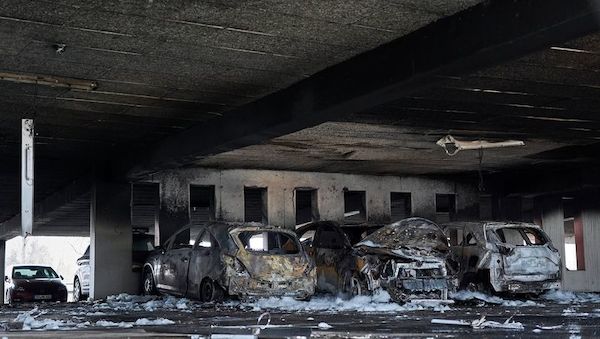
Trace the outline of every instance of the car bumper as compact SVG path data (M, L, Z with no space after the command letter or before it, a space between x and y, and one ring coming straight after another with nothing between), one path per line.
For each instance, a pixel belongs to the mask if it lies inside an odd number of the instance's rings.
M561 284L560 280L547 280L545 281L535 281L531 282L515 281L507 281L503 286L503 291L513 293L540 293L547 290L556 289L561 289Z
M10 300L13 302L39 302L50 301L48 302L56 301L67 302L67 290L63 291L55 292L51 294L39 294L28 292L12 292Z
M228 292L231 295L259 297L282 296L290 296L299 299L306 299L311 297L314 293L315 283L313 279L304 278L292 279L278 282L264 281L259 280L248 277L240 277L230 278Z

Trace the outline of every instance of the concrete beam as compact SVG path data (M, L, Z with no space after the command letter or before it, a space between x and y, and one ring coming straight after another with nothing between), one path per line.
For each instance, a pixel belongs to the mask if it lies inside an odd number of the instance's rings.
M77 200L90 191L91 184L91 180L89 176L84 176L73 181L61 190L49 196L43 200L35 204L34 211L34 222L33 235L45 235L35 233L41 228L55 228L52 233L67 234L71 234L68 230L61 233L59 229L62 225L53 225L55 215L53 213L62 207ZM4 222L0 223L0 239L7 240L20 235L21 223L21 218L19 213L12 218ZM80 228L87 229L87 222Z
M96 181L93 186L90 212L90 263L91 267L90 286L90 298L95 299L101 299L113 294L124 293L137 293L139 289L139 283L137 275L132 272L132 229L130 219L130 213L131 185L127 183L118 183L103 181Z
M452 16L444 18L405 36L324 70L285 89L166 139L143 150L135 149L112 163L119 172L128 172L130 178L143 177L162 169L179 167L191 163L199 157L231 150L258 143L357 112L385 103L435 84L440 80L440 75L463 74L500 63L598 30L597 13L599 0L523 0L509 1L498 0L485 2Z

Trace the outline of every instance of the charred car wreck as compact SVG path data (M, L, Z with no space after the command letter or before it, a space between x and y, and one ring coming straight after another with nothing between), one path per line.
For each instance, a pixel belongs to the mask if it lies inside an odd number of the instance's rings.
M362 293L357 264L357 260L352 246L347 236L339 225L333 221L317 221L301 227L296 230L301 243L307 253L312 259L316 265L317 277L316 291L334 294L340 294L346 297Z
M355 245L355 249L362 260L361 274L366 283L367 289L372 292L382 289L386 290L394 301L401 303L416 299L430 299L447 300L448 292L456 288L457 282L449 271L448 262L452 260L449 256L449 243L441 228L431 221L421 218L409 218L386 226L373 233Z
M534 224L503 222L457 222L443 225L444 230L450 240L452 252L458 257L460 270L459 275L462 288L475 289L486 292L531 293L540 293L547 289L560 289L561 269L561 261L559 252L552 244L549 238L540 227Z
M225 294L238 297L242 299L264 296L292 296L300 300L310 299L314 292L316 276L313 263L304 251L295 234L290 231L273 227L253 224L233 224L216 222L207 224L192 241L187 240L186 234L191 227L184 227L167 240L164 247L160 247L148 258L144 268L144 290L145 294L164 293L195 298L205 301L220 301Z

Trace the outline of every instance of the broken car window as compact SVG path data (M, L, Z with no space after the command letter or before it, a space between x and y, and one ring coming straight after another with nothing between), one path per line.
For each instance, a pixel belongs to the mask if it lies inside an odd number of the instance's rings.
M532 228L516 228L505 228L497 229L496 232L500 241L504 243L517 246L538 245L542 245L546 243L545 237L537 230Z
M449 241L451 246L457 246L462 245L463 239L463 229L453 228L449 230Z
M307 246L311 246L312 245L315 234L315 230L309 230L300 236L300 241L303 245Z
M472 246L477 244L477 241L475 237L472 233L469 233L465 238L464 246Z
M211 240L210 233L207 231L206 230L200 238L198 243L198 247L207 248L213 247L212 246Z
M240 233L238 236L245 249L251 252L261 252L271 254L296 254L300 252L296 241L292 236L282 232L272 231L259 232L261 231L246 231Z
M320 248L335 249L340 249L344 248L344 239L342 235L338 233L335 229L328 227L322 227L319 232L319 236L313 246Z

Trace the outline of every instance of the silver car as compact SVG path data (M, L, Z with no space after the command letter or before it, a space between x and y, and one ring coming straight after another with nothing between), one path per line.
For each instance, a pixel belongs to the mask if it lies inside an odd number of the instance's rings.
M455 222L442 225L451 245L451 250L459 264L459 278L461 282L461 287L493 292L526 293L540 293L545 290L561 288L561 260L559 252L552 244L545 232L538 225L527 223L501 222Z

